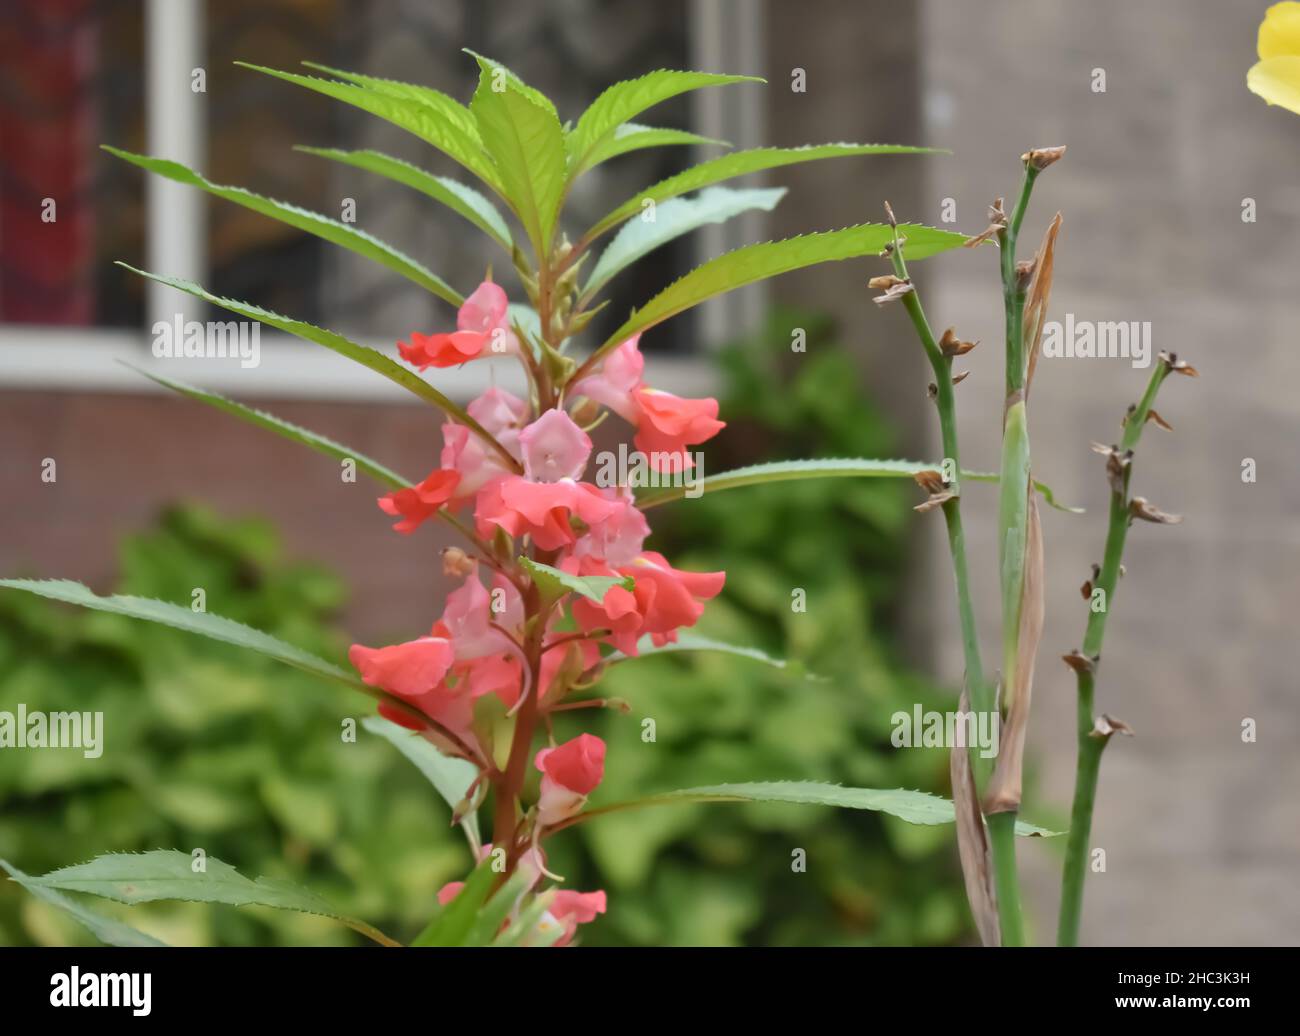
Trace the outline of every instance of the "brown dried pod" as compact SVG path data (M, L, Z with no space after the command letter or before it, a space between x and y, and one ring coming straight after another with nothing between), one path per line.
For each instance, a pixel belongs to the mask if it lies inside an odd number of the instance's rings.
M1134 731L1124 722L1116 717L1104 713L1096 718L1093 730L1089 733L1090 737L1107 740L1116 733L1126 736L1134 736Z
M891 286L882 295L873 297L873 301L879 306L897 301L915 290L909 281L901 281Z
M960 383L968 377L970 373L969 371L963 371L956 374L952 377L952 384L956 385Z
M990 239L1006 229L1008 225L1006 214L1003 207L1004 198L998 197L988 210L989 226L979 234L969 238L963 243L964 247L975 247Z
M475 571L476 563L462 549L455 547L449 547L441 550L442 568L444 576L450 578L463 579Z
M932 495L925 501L917 505L912 509L923 514L941 506L948 501L957 497L957 493L950 491L946 491Z
M1130 512L1132 517L1158 524L1178 524L1183 520L1181 515L1166 513L1151 504L1144 497L1134 497L1130 503Z
M1090 659L1079 650L1075 649L1071 652L1062 656L1062 660L1077 673L1087 674L1095 672L1096 666L1096 659Z
M1066 145L1033 149L1021 155L1022 162L1040 172L1061 159L1067 150Z
M1171 373L1176 373L1192 377L1199 377L1199 370L1183 361L1179 360L1176 353L1163 351L1158 354L1158 360L1167 365Z
M908 282L904 279L898 277L892 273L871 278L868 282L868 287L873 290L885 290L898 285Z
M929 494L941 492L947 488L947 483L939 470L927 469L913 474L914 481Z
M895 215L889 202L886 200L884 203L884 208L889 225L896 228L898 224Z
M954 328L948 327L940 338L938 345L943 355L947 357L954 357L963 355L974 349L980 343L958 340Z

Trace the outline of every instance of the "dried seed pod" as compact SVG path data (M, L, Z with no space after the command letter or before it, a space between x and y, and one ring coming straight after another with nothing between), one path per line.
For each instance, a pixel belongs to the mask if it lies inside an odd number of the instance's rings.
M1078 648L1067 654L1062 656L1062 660L1077 673L1088 674L1095 672L1097 659L1085 656Z
M940 338L938 345L943 355L947 357L954 357L963 355L974 349L980 343L958 340L954 328L948 327Z
M890 203L886 200L884 203L884 208L889 226L896 228L898 224Z
M1199 370L1183 361L1179 360L1176 353L1163 351L1158 354L1158 360L1166 365L1172 373L1176 373L1192 377L1199 377Z
M1066 145L1033 149L1021 155L1021 159L1025 164L1040 172L1061 159L1066 151Z
M947 483L939 470L927 469L916 473L913 477L915 482L928 493L932 494L940 492L947 488Z
M1130 514L1135 518L1158 524L1177 524L1182 522L1182 516L1161 511L1142 497L1134 497L1130 503Z
M963 371L956 374L952 377L952 384L955 385L959 384L969 376L970 371Z
M475 571L476 563L462 549L455 547L449 547L441 550L442 568L444 576L451 578L463 579Z
M1112 491L1117 494L1123 494L1125 490L1125 477L1127 470L1131 464L1133 454L1132 450L1121 451L1115 446L1106 446L1095 442L1091 444L1092 450L1107 457L1106 471L1109 485Z
M1008 225L1006 214L1003 207L1004 198L998 197L988 210L989 226L979 234L963 242L964 247L975 247L990 239L1006 229Z
M882 295L873 297L873 301L879 306L894 302L915 290L909 281L900 281L887 289Z
M1132 737L1135 732L1126 723L1115 717L1104 713L1095 719L1094 727L1088 736L1106 741L1116 733Z
M873 290L885 290L908 282L892 273L871 278L868 282L868 287Z
M946 491L932 495L925 501L913 507L916 512L924 513L941 506L948 501L957 497L957 493L950 491Z

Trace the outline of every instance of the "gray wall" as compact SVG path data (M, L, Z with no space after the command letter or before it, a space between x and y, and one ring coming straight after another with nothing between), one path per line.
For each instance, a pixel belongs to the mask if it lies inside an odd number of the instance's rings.
M989 200L1018 190L1018 155L1029 146L1069 144L1068 157L1040 178L1021 246L1030 253L1052 213L1064 211L1051 316L1151 322L1155 349L1175 349L1201 369L1202 378L1167 381L1157 407L1177 431L1148 430L1135 463L1134 490L1187 519L1176 528L1137 524L1129 538L1128 573L1113 601L1097 704L1133 725L1138 736L1114 741L1105 753L1093 843L1107 852L1107 871L1089 876L1082 939L1096 944L1296 943L1300 934L1300 769L1295 620L1300 601L1297 466L1297 222L1300 217L1300 117L1266 105L1243 85L1266 3L1146 0L957 3L928 0L920 6L926 139L953 148L953 158L932 165L924 219L937 223L943 197L955 198L960 228L981 229ZM1045 514L1049 613L1040 658L1030 745L1039 779L1029 812L1044 817L1067 807L1073 778L1074 681L1057 657L1080 643L1087 612L1078 590L1104 539L1106 492L1101 459L1087 452L1089 440L1116 441L1124 408L1138 397L1149 375L1121 359L1056 359L1040 364L1030 408L1036 473L1088 515ZM996 467L1002 370L996 253L945 255L919 271L932 320L986 344L968 357L973 374L958 390L966 466ZM974 487L965 510L989 652L996 643L993 496ZM1036 843L1022 849L1039 940L1054 936L1060 858L1054 847ZM951 620L949 575L942 565L930 576L929 589ZM951 621L942 660L946 677L960 678L960 658ZM1242 484L1241 463L1248 456L1258 461L1258 483ZM1258 743L1242 743L1242 718L1258 720ZM1257 223L1241 221L1246 196L1258 202ZM1091 90L1092 69L1106 69L1106 93ZM935 520L928 540L935 553L945 549Z

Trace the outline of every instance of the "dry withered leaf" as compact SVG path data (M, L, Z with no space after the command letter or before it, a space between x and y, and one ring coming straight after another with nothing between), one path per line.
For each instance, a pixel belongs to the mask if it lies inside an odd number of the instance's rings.
M908 282L892 273L873 277L868 282L868 287L873 290L885 290Z
M895 302L914 291L913 285L908 281L900 281L892 285L881 295L873 297L873 302L880 306Z
M1034 274L1027 293L1022 322L1022 340L1027 361L1025 391L1027 400L1034 376L1041 346L1042 334L1046 319L1054 272L1054 249L1063 218L1059 211L1048 227L1034 259Z
M949 500L956 498L957 494L951 491L946 491L940 493L934 494L920 504L916 505L913 509L918 512L925 513L933 509L941 506Z
M1001 941L994 880L986 831L978 802L968 749L953 747L950 754L950 770L959 854L968 901L983 946L999 946ZM968 712L970 707L967 689L963 686L959 701L959 711Z
M916 473L913 477L915 482L929 494L941 492L948 487L940 471L932 469L927 469Z
M952 377L952 384L955 385L959 384L969 376L970 371L963 371L956 374Z
M1031 481L1028 500L1024 572L1012 699L1000 739L997 761L985 794L984 809L985 814L1014 811L1019 808L1022 792L1023 755L1029 720L1035 659L1042 633L1045 611L1043 542L1037 501Z
M1164 512L1142 497L1134 497L1130 503L1130 513L1135 518L1158 524L1177 524L1182 522L1182 516Z
M1173 426L1168 422L1153 408L1147 412L1146 422L1153 423L1166 430L1173 431Z

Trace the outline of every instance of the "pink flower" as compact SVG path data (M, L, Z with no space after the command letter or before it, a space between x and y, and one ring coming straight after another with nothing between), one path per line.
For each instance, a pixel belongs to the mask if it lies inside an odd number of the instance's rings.
M596 372L575 384L570 391L570 397L584 396L607 407L638 428L634 441L637 449L646 454L650 465L656 471L681 472L694 466L687 447L707 441L726 425L717 419L718 405L714 398L688 399L650 388L642 380L644 361L639 351L639 335L624 342L603 358Z
M556 550L574 543L577 537L570 520L577 518L588 526L593 526L613 515L618 509L615 503L604 498L595 486L566 479L558 482L534 482L520 476L510 476L485 486L479 494L475 514L481 533L490 537L495 526L514 538L529 534L537 546L544 550Z
M573 385L569 391L571 397L583 396L606 407L630 423L637 424L637 409L632 394L642 386L643 358L638 349L639 334L622 343L601 360L598 371Z
M438 892L436 897L440 905L445 906L456 898L463 889L465 884L463 881L454 881L445 884Z
M502 288L486 280L462 304L457 313L457 332L428 335L412 332L411 342L398 342L399 352L403 359L422 370L430 366L441 368L459 365L487 353L502 355L519 352L519 341L509 326L507 298Z
M538 805L538 822L543 826L548 826L579 812L585 803L587 795L599 784L603 776L606 747L602 739L585 733L557 747L539 751L535 758L535 765L542 773L541 790Z
M516 458L520 458L518 442L519 435L529 411L527 402L506 391L493 386L468 405L467 412L476 420Z
M394 524L393 529L408 535L450 500L461 478L460 473L454 470L438 469L431 473L424 481L413 487L401 489L379 498L377 502L381 510L392 516L400 516L402 520Z
M636 394L639 416L634 444L646 455L653 470L675 472L684 471L695 466L686 447L707 441L725 427L725 423L717 420L718 404L714 398L686 399L669 393L643 387Z
M616 508L608 518L593 526L575 542L572 552L574 559L593 558L615 567L631 564L640 553L650 530L644 514L636 508L630 492L615 487L602 490L602 494L616 504ZM598 574L593 571L582 574Z
M437 687L449 671L454 660L454 650L450 641L441 637L426 636L405 643L379 648L371 648L354 643L349 650L349 659L366 684L407 699L417 698Z
M505 652L513 648L510 638L501 630L520 627L524 620L522 600L517 589L500 575L495 576L492 598L475 573L471 573L462 586L448 595L444 612L434 631L452 640L456 662L463 662ZM493 614L492 603L494 598L501 603L501 614ZM503 629L493 628L494 623Z
M631 565L623 569L623 574L634 577L634 593L643 619L641 633L669 640L679 627L694 625L704 610L703 601L711 599L721 591L725 582L725 572L697 573L674 569L663 555L653 552L645 552Z
M580 478L592 450L592 441L563 410L551 409L521 431L519 439L526 478L539 482L557 482L564 479L576 480Z
M551 918L563 927L564 933L553 946L567 946L573 939L578 924L592 922L598 915L606 912L606 895L604 891L583 893L571 890L560 889L556 891L554 900L548 912Z

